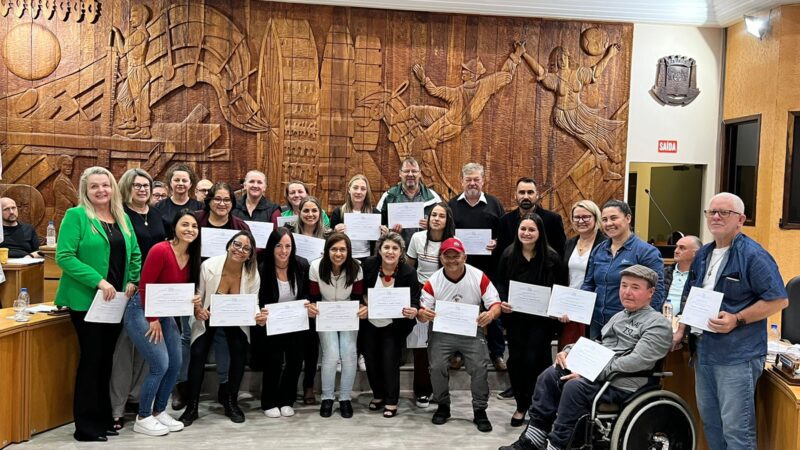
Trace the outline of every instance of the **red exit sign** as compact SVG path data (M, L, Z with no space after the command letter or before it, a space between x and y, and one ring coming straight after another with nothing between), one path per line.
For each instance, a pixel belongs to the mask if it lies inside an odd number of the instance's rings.
M677 153L677 148L678 144L676 140L658 140L658 153Z

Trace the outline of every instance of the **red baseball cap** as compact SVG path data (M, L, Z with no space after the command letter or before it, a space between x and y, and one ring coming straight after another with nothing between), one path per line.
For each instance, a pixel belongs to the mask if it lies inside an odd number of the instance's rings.
M466 251L463 244L458 238L452 237L447 239L441 244L440 249L440 253L444 253L449 250L453 250L463 254Z

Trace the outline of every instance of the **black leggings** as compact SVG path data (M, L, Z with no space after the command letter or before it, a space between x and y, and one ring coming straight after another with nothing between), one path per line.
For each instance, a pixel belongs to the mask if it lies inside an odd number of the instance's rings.
M313 388L317 369L317 365L319 357L319 337L315 328L315 321L311 318L309 321L309 330L304 331L303 342L303 358L304 370L303 387L304 389Z
M262 378L261 405L261 410L268 410L276 407L293 406L296 397L297 383L302 369L303 359L303 347L305 331L291 333L283 334L267 337L265 342Z
M400 391L400 370L402 351L408 333L402 332L395 322L383 327L377 327L367 320L363 320L359 334L364 333L365 359L368 379L373 392L373 398L384 400L387 405L397 405Z
M240 327L210 327L206 320L206 331L192 343L188 379L192 397L195 401L199 399L205 372L205 365L208 353L213 344L215 332L220 330L225 333L230 355L230 364L228 378L228 391L235 399L243 377L248 343L246 335Z

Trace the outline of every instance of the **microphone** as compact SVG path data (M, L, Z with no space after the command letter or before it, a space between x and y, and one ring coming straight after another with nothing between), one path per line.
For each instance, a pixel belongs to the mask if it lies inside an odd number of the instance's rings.
M654 198L651 194L649 189L645 188L644 190L645 192L648 196L650 200L656 207L668 225L670 230L674 229L670 222L667 218L663 211L658 204Z

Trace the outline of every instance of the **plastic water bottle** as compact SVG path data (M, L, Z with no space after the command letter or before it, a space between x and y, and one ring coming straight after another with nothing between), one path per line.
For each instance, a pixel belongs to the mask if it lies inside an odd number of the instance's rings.
M30 304L30 298L26 288L22 288L17 299L14 301L13 306L16 314L14 319L18 322L26 322L30 319L25 311Z
M777 323L773 323L770 325L770 329L768 335L768 340L771 341L779 341L781 338L779 329Z
M48 247L52 247L56 246L56 232L53 220L50 220L47 227L46 236L46 243Z
M666 300L662 308L662 312L665 318L666 318L671 321L673 317L673 307L672 303L668 300Z

